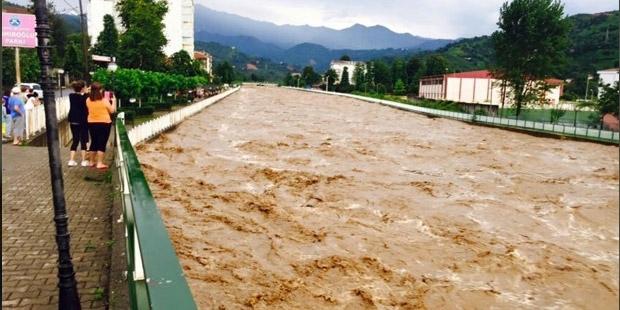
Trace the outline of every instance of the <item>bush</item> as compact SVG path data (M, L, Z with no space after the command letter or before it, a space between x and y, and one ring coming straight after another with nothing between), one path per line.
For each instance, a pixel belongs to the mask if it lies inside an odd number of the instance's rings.
M474 115L481 116L488 116L488 112L486 110L482 109L477 109L474 111Z
M168 111L172 110L172 104L168 103L160 103L154 106L154 108L158 111Z
M129 111L124 111L125 119L127 121L134 121L135 119L136 112L132 110L127 110Z
M151 115L153 114L155 110L154 107L150 106L141 106L143 107L136 108L135 112L137 116L146 116Z
M129 108L126 107L119 109L118 112L123 112L125 116L125 120L128 121L132 121L135 119L135 115L136 115L135 111L133 108Z

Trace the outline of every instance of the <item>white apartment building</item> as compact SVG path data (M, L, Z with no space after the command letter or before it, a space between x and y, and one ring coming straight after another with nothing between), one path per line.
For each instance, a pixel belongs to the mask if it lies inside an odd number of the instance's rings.
M330 69L332 69L337 73L339 81L342 80L342 75L345 67L347 67L347 69L349 76L349 81L351 85L355 85L354 76L354 71L357 64L361 64L364 69L365 74L366 72L366 66L365 62L357 61L351 61L333 60L330 64Z
M168 4L168 11L163 20L164 26L164 35L168 41L167 45L163 48L163 52L169 56L183 49L192 57L194 56L194 0L167 0ZM104 15L109 14L113 16L119 32L124 31L115 8L117 0L89 0L87 20L88 24L88 32L91 39L91 44L94 45L100 33L103 29L103 19Z
M601 86L604 85L612 86L617 82L620 80L620 68L612 68L610 69L603 70L597 71L597 72L599 76ZM598 95L599 99L603 92L603 87L599 87Z
M419 90L419 97L424 98L440 100L447 100L466 103L484 104L501 106L503 101L507 106L511 103L509 91L502 88L501 84L501 80L495 79L488 70L473 71L424 77L420 79ZM553 106L557 106L560 102L560 97L563 92L563 81L556 79L548 79L544 81L552 87L546 94L546 101Z

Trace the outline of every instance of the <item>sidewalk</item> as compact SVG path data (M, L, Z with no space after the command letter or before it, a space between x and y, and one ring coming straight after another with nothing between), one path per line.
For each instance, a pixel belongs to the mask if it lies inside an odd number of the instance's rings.
M46 147L16 147L5 143L2 148L2 308L37 309L57 309L58 296L57 281L57 253L47 149ZM62 158L65 189L65 195L69 218L69 228L71 235L71 250L81 302L83 309L106 309L110 257L113 243L111 233L111 202L113 198L110 173L103 173L90 168L78 167L66 167L68 149L62 148Z

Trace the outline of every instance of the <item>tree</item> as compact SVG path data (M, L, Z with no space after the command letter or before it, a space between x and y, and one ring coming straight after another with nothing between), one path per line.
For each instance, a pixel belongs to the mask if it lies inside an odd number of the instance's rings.
M407 79L406 66L405 62L401 59L397 58L392 63L391 72L392 70L392 77L394 81L401 79L402 81L406 81Z
M444 57L439 55L431 55L426 61L426 66L425 75L427 76L445 74L448 68L448 63Z
M333 69L328 69L324 74L323 76L324 78L327 82L327 89L332 91L335 90L335 85L338 81L339 80L337 72Z
M378 60L373 63L374 65L375 84L381 84L385 92L391 92L392 85L394 85L393 80L390 69L386 63L380 60Z
M366 65L366 71L365 78L367 86L367 88L371 89L371 90L375 88L375 71L374 64L372 61L368 61Z
M401 80L403 79L398 79L395 84L393 92L397 95L404 95L406 92L405 83Z
M342 61L351 61L351 58L347 55L345 54L341 56L340 59Z
M419 85L419 81L421 77L424 72L424 64L420 58L416 57L412 57L407 63L406 67L406 71L408 79L406 82L408 91L414 94L418 95Z
M223 62L215 66L214 70L214 74L219 82L225 84L229 84L233 82L234 81L234 77L235 75L233 67L226 61Z
M496 56L496 67L493 71L498 78L505 80L510 90L518 117L523 106L533 102L539 101L549 87L543 81L557 73L561 69L568 42L568 33L570 25L564 13L563 3L555 0L514 0L504 3L500 10L500 18L498 22L499 30L493 33L492 38Z
M340 79L340 82L337 87L337 91L346 93L350 92L352 87L351 87L348 69L349 68L345 66L343 70L342 75Z
M181 50L171 55L170 60L170 67L169 71L172 73L187 76L194 76L199 75L200 71L196 71L193 61L190 56L188 52L184 50Z
M64 63L64 69L71 79L84 79L84 57L82 47L82 38L81 33L73 33L68 36L65 56ZM88 58L87 61L92 64L92 59ZM91 69L93 66L91 65Z
M167 42L163 32L164 28L163 19L168 10L167 3L165 0L120 0L116 5L123 26L126 31L120 36L119 51L118 49L119 63L126 68L136 68L144 70L161 71L163 68L165 56L162 50Z
M597 105L596 107L600 114L603 116L608 113L618 116L619 115L620 101L620 95L619 82L616 82L613 86L605 85L603 86L603 90L600 97L597 101Z
M36 49L20 49L21 80L24 82L37 82L40 77L40 68ZM11 87L16 83L15 68L15 48L2 48L2 84L6 87Z
M288 72L285 77L283 83L284 86L293 86L293 78L291 73L289 72Z
M364 90L366 86L366 83L364 65L358 62L355 66L353 73L353 79L355 82L355 88L360 91Z
M106 14L103 19L104 23L104 27L102 31L97 38L97 41L93 49L93 53L97 55L110 56L116 57L119 43L118 38L118 31L115 24L114 20L112 16L108 14Z
M302 81L305 85L312 85L320 82L321 80L321 76L317 73L315 72L313 67L311 66L306 66L303 70L301 75Z

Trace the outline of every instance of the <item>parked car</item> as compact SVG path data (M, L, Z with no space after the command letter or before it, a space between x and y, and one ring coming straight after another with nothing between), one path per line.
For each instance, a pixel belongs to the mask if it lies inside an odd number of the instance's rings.
M15 87L19 87L23 85L28 87L38 94L39 99L40 98L43 98L43 91L40 85L36 83L18 83L20 84L15 84Z

